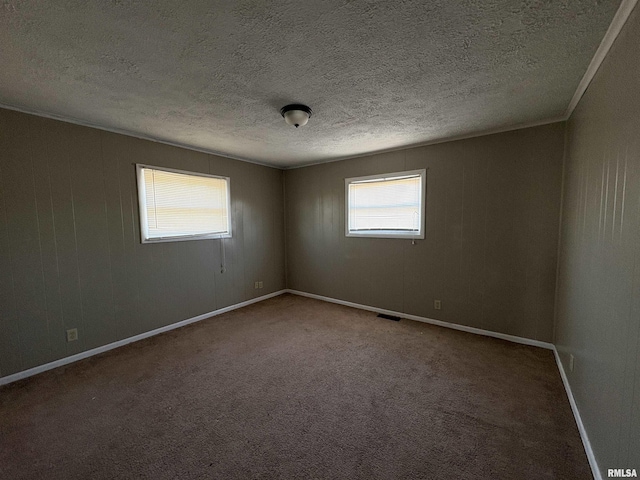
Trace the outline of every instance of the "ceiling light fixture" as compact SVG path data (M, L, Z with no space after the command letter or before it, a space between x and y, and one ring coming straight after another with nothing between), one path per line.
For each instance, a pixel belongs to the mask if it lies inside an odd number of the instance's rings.
M312 114L312 110L308 106L300 104L291 104L283 107L280 110L281 115L283 116L287 124L297 127L306 125L308 121Z

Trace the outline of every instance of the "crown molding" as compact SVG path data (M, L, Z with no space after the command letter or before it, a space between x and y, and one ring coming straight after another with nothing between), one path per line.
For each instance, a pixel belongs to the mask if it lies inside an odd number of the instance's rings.
M480 137L546 125L565 121L566 117L563 115L535 121L476 131L471 133L439 138L413 144L409 144L390 148L339 157L327 160L315 161L298 165L287 165L280 167L284 170L288 170L307 167L362 157L372 156L397 151L423 147L433 145Z
M564 116L565 120L568 120L584 94L610 50L636 5L638 0L622 0L620 5L612 21L577 88L568 106Z
M271 168L282 169L282 167L272 164L257 161L217 151L162 139L155 137L133 132L126 130L102 126L71 117L63 116L30 109L13 105L5 104L0 103L0 108L63 122L108 132L171 146L207 154L226 158Z

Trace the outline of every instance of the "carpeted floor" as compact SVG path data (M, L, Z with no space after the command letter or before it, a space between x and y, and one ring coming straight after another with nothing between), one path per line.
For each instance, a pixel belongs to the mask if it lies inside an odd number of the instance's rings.
M291 295L284 295L0 388L0 479L106 479L127 478L172 479L591 479L589 467L552 352L406 320L398 322L377 318L376 314Z

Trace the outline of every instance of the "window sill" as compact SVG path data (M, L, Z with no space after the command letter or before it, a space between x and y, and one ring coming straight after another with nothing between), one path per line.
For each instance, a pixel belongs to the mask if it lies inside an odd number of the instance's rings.
M347 232L345 237L364 238L372 238L395 239L399 239L422 240L425 238L425 234L413 234L397 232L392 232L386 233L374 231L370 233L352 232Z
M156 238L142 239L141 242L143 244L150 244L159 243L176 242L187 241L204 240L219 239L232 238L232 234L217 234L213 235L208 235L181 237L168 237Z

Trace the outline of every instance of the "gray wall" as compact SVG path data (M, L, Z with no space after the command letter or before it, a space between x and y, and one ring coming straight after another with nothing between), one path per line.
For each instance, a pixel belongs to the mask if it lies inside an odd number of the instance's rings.
M15 112L0 109L0 377L285 288L284 261L283 171ZM206 240L142 245L140 241L134 164L138 162L231 177L233 239L225 239L226 273L220 274L221 240ZM79 341L67 343L65 334L66 328L79 328ZM262 280L265 288L255 291L253 282Z
M285 171L287 243L287 283L289 288L353 302L544 341L552 341L564 132L564 123L544 126ZM410 240L345 238L344 178L414 169L427 168L426 238L413 245ZM433 299L442 299L442 310L433 310Z
M637 6L568 123L567 153L566 157L555 341L596 457L603 472L610 468L640 468L640 167L640 63L638 53L640 42L640 10ZM575 356L574 372L569 371L568 354Z

